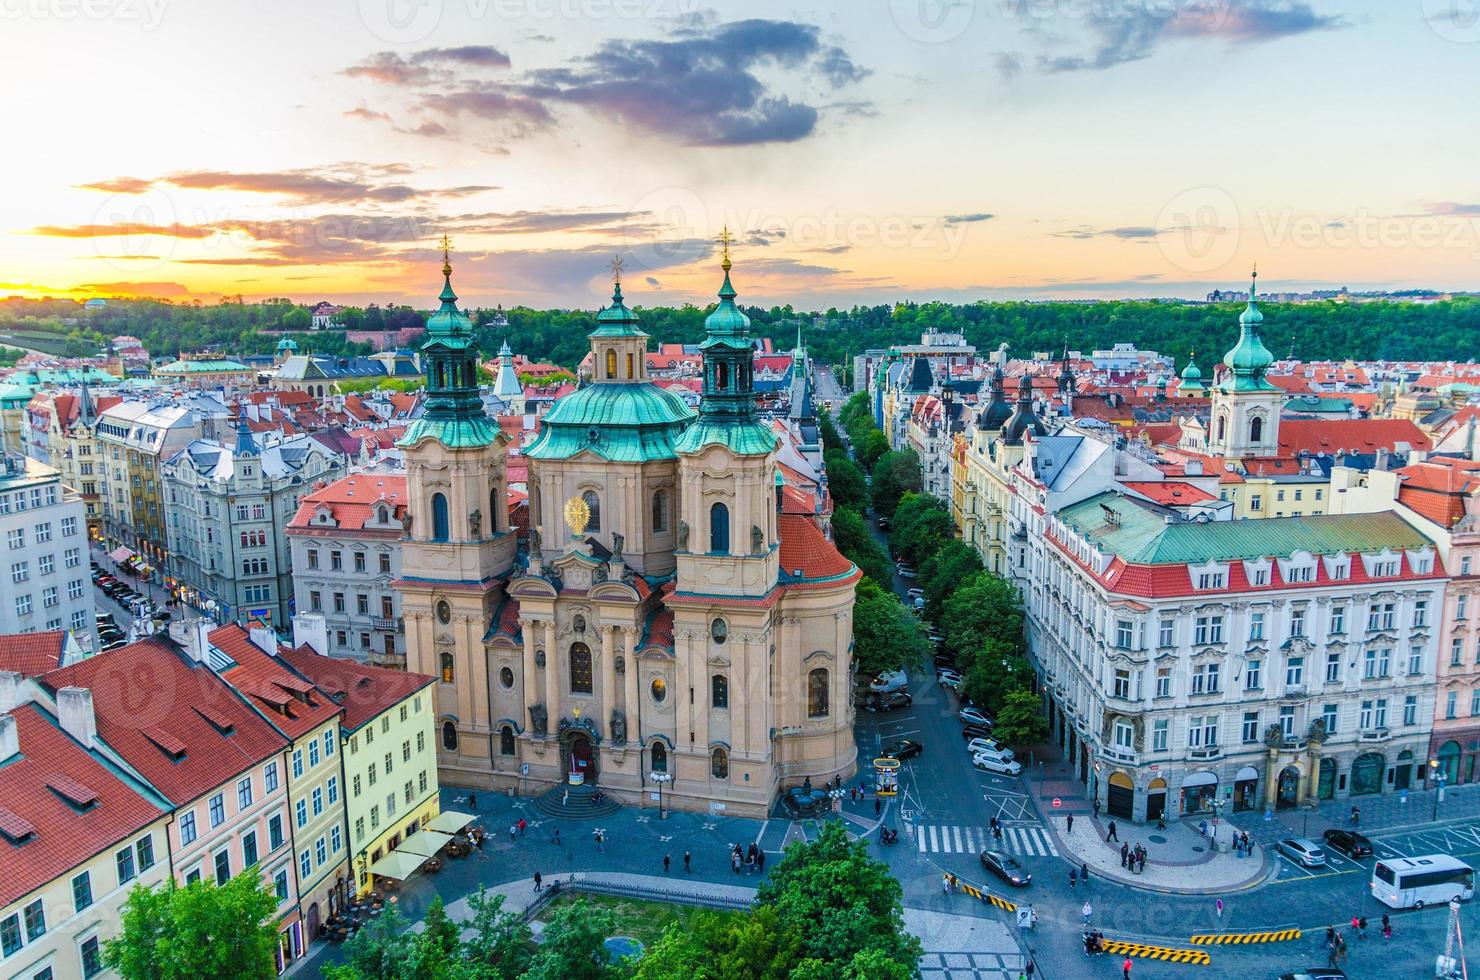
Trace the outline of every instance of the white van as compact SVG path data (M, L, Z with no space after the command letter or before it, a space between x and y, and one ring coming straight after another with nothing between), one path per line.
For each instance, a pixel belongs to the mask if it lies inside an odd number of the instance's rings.
M1373 896L1390 907L1399 909L1424 907L1456 900L1469 900L1473 895L1474 870L1466 863L1448 855L1436 854L1424 856L1381 860L1375 863L1370 886Z

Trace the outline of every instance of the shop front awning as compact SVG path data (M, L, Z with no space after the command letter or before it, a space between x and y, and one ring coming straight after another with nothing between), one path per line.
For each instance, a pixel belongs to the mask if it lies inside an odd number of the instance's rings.
M424 858L435 856L442 848L452 840L451 835L434 831L423 830L417 832L402 842L396 849L396 853L406 853L420 856Z
M369 868L369 873L374 876L404 881L421 868L427 857L404 852L399 849L388 854Z
M109 558L116 563L122 563L134 557L134 552L130 549L122 546L109 553Z
M451 810L440 813L425 825L425 830L434 831L446 834L455 834L461 830L476 819L474 815L458 811Z

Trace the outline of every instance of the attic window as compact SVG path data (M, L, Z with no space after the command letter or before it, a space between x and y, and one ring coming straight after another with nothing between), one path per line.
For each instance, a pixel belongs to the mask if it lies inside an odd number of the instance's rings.
M186 754L186 746L179 738L159 727L155 727L143 730L143 735L170 757L174 761L178 761L184 758Z
M5 807L0 805L0 835L14 845L18 845L28 842L36 833L36 829L29 821Z
M232 734L234 730L234 722L218 710L208 707L195 706L194 711L207 721L223 736Z
M91 809L98 801L97 793L81 783L63 774L55 774L47 782L48 787L78 810L83 811Z

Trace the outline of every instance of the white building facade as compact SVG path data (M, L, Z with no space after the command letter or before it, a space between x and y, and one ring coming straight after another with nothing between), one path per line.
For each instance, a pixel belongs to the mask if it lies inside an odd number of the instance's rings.
M0 567L5 585L0 602L0 633L31 633L60 630L70 631L86 653L95 650L95 607L89 575L85 513L82 499L74 490L62 484L59 471L13 452L0 460L0 547L4 547Z

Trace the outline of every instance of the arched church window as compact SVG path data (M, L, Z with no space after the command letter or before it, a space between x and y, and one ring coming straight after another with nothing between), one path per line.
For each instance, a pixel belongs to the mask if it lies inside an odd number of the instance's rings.
M828 672L826 668L816 668L808 673L808 716L814 718L827 716L829 712Z
M716 673L711 680L711 707L718 709L728 709L728 683L726 675Z
M1217 423L1217 438L1220 443L1226 439L1227 420L1226 416L1220 416Z
M455 674L454 671L454 662L452 654L444 652L440 656L439 660L440 664L441 680L445 683L453 683Z
M714 503L710 511L710 543L709 552L714 553L726 554L730 551L729 512L727 506L722 503Z
M666 532L668 518L668 495L665 489L657 489L652 496L652 530L656 533Z
M629 352L626 356L626 363L627 375L629 380L636 380L635 361L633 353Z
M589 518L585 530L587 532L599 532L601 528L601 511L600 498L596 492L588 490L582 494L582 498L589 511Z
M446 721L442 727L442 741L444 749L451 751L455 751L458 746L458 736L455 724L450 721Z
M666 773L667 769L668 755L666 747L660 742L656 741L652 743L650 751L652 764L652 772Z
M515 754L515 737L514 732L511 726L505 725L500 730L500 754L507 756L511 756Z
M571 645L569 652L570 689L573 694L593 694L592 659L591 651L586 644L578 642Z
M489 493L489 510L487 519L489 533L494 534L500 531L501 527L500 514L502 509L500 505L503 497L498 486L494 484Z
M729 779L728 754L722 747L717 747L712 751L711 762L711 772L714 779Z
M1264 422L1263 418L1256 416L1250 420L1249 437L1251 443L1256 443L1260 441Z
M605 358L607 379L615 379L617 370L617 356L614 349L608 349Z
M433 532L432 537L434 541L444 542L449 540L449 515L447 499L443 494L437 493L432 496L432 516Z

